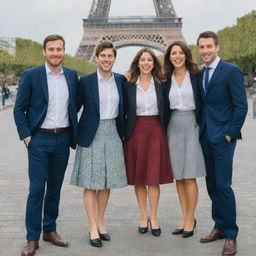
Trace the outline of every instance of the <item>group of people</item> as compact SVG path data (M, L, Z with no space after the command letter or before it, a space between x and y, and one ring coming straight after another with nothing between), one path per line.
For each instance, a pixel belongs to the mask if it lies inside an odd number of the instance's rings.
M212 217L215 223L212 232L200 240L201 244L223 238L227 239L221 255L233 255L237 252L236 239L238 233L235 198L231 185L233 156L237 139L241 138L240 132L247 113L247 103L242 73L238 67L223 60L218 57L219 44L217 35L213 32L207 31L200 34L197 41L199 52L205 65L200 71L187 45L181 41L175 41L165 50L163 67L154 52L147 48L141 49L134 58L125 76L111 71L116 58L116 50L111 42L105 40L96 46L95 56L98 71L78 79L76 72L62 66L65 50L65 42L62 36L50 35L45 38L43 45L43 53L45 57L45 65L25 70L20 81L14 111L14 117L20 139L24 141L28 151L29 192L26 210L27 243L21 252L22 256L33 256L39 246L40 235L43 229L43 240L48 241L57 246L67 247L69 243L61 237L56 228L61 188L69 156L69 147L77 148L70 184L84 188L83 195L89 228L89 243L95 247L102 247L102 241L112 240L104 224L104 217L111 189L133 185L140 213L138 232L144 234L150 229L153 236L161 236L161 230L157 217L157 212L160 194L160 185L171 183L175 180L182 213L182 219L172 234L187 238L193 236L196 225L195 211L198 198L198 190L196 178L206 176L207 189L212 202ZM78 123L77 114L82 107L82 112ZM147 212L147 202L151 211Z

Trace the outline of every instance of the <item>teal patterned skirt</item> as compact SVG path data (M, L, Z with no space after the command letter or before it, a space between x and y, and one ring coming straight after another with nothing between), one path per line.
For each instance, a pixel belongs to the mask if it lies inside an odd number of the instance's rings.
M98 190L119 188L127 186L127 181L124 161L123 148L122 143L117 131L115 118L110 120L100 120L100 122L96 134L92 143L89 147L78 146L76 152L75 161L70 184L87 189Z

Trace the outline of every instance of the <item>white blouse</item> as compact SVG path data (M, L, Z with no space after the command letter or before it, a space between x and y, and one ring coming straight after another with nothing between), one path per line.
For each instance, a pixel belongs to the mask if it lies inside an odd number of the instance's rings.
M136 115L139 116L152 116L160 114L158 112L157 99L154 81L152 77L148 90L145 92L140 85L139 79L137 82L136 101Z
M187 72L181 86L179 86L175 79L174 74L172 77L172 85L169 93L170 109L176 109L185 111L188 110L194 110L195 108L194 94L193 93L192 85L189 72Z
M99 98L100 116L100 120L104 120L113 119L117 117L118 116L119 106L119 95L117 87L114 76L113 74L108 80L105 80L100 74L98 70L97 72L98 82L99 94Z

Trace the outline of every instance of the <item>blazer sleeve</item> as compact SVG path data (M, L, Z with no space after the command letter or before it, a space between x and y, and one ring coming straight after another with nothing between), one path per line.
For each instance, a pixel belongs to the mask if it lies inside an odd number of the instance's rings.
M20 139L22 140L26 138L31 136L31 131L29 127L27 116L27 111L28 113L31 97L32 85L31 78L29 72L25 71L23 74L21 79L19 83L18 92L16 98L14 109L13 111L15 123L17 128Z
M237 139L240 133L240 131L245 120L248 109L247 99L246 96L245 87L243 81L243 75L241 71L238 67L235 66L232 70L232 71L229 77L229 81L228 84L231 98L233 107L233 114L230 126L226 134L232 138Z

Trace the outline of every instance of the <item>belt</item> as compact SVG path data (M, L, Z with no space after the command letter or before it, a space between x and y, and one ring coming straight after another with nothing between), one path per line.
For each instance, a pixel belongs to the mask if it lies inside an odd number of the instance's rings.
M39 131L51 133L60 133L68 131L70 128L68 127L64 127L66 128L59 128L51 129L43 128L39 128Z

